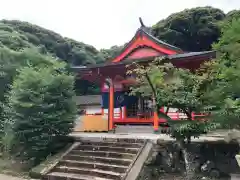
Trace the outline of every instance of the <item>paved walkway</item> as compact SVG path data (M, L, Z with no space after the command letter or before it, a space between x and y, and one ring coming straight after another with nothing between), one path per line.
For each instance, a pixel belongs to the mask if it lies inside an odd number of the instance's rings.
M89 139L93 138L96 139L101 138L99 139L106 138L116 138L129 139L127 138L134 139L148 139L153 141L154 142L158 141L156 140L170 141L174 141L174 139L169 136L165 134L161 134L145 133L132 133L124 134L116 133L118 134L108 133L93 133L79 132L75 132L69 135L72 136L78 139ZM192 141L194 142L213 141L219 141L224 140L224 139L228 132L224 131L215 131L217 132L210 133L206 135L203 135L198 138L193 138Z

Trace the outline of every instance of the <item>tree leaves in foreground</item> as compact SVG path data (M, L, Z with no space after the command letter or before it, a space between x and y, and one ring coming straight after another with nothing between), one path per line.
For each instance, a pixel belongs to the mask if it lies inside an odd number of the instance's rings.
M192 179L194 175L194 169L193 160L187 148L189 143L191 142L191 138L200 136L200 135L216 128L216 124L208 121L208 117L193 117L192 113L208 113L214 104L214 102L206 98L206 92L209 84L211 84L214 79L206 68L203 68L196 73L186 69L175 68L171 63L166 63L169 59L157 59L152 64L145 66L137 64L133 64L134 68L129 72L135 76L137 81L136 86L132 87L132 93L139 94L148 98L153 96L153 103L155 111L157 111L159 118L164 118L170 126L170 130L169 135L175 138L182 150L185 162L187 175L188 179ZM171 119L167 114L159 111L161 107L171 108L175 108L186 116L175 120Z
M67 74L63 69L57 69L53 66L40 68L30 67L22 68L19 72L19 76L15 78L8 97L8 106L6 109L9 120L7 122L8 132L13 134L11 146L11 152L15 158L19 158L22 160L30 160L35 164L41 160L42 160L57 148L61 142L62 138L69 134L73 128L76 115L76 105L73 99L74 95L74 77Z
M240 46L240 18L226 23L223 28L222 35L218 43L213 46L218 51L218 56L216 61L217 63L215 69L215 74L217 74L217 78L213 88L209 93L209 96L216 99L219 99L219 111L214 112L213 117L216 120L225 128L240 128L240 82L240 50L239 52Z

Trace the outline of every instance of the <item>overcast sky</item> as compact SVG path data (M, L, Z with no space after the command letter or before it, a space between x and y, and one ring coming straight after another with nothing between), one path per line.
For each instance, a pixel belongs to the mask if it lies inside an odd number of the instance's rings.
M120 45L130 40L139 26L140 26L138 19L140 15L146 25L152 25L171 14L191 7L210 5L221 9L227 12L233 9L240 9L240 0L0 0L0 19L16 19L30 22L54 31L62 35L94 46L99 49L102 48L108 48L114 45Z

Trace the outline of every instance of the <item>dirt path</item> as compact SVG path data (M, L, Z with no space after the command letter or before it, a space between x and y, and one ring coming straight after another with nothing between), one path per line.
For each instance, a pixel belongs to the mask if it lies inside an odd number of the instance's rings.
M0 174L0 180L26 180L18 177L16 177L6 175Z

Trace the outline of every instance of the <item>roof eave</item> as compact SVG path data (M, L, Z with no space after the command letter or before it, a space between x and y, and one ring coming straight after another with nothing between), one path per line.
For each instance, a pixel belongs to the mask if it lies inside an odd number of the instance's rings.
M127 59L123 61L115 63L111 63L105 64L106 63L92 65L90 66L86 66L85 68L81 67L72 67L72 69L76 72L81 72L88 71L92 69L107 67L121 66L122 64L122 66L133 63L133 62L140 63L144 63L152 60L159 57L160 58L172 60L180 60L188 58L196 57L200 57L205 56L209 59L217 58L216 57L216 51L206 51L202 52L195 52L179 54L162 56L147 57L147 58L136 59L134 62L133 59Z

